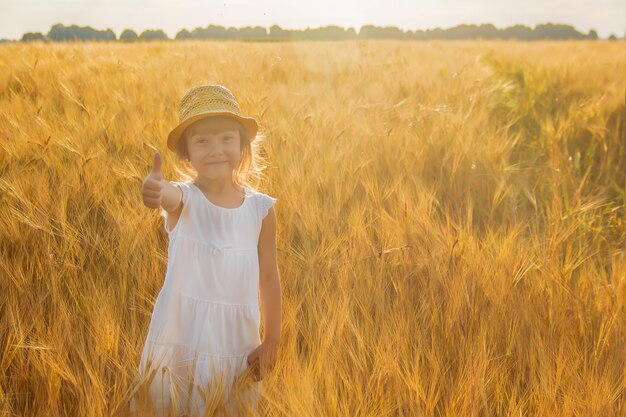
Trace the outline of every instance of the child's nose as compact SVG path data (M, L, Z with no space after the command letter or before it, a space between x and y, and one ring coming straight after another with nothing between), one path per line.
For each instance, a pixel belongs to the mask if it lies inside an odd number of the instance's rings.
M222 146L222 144L218 141L213 141L209 146L211 152L217 152L221 150Z
M222 152L220 148L216 146L210 146L208 150L208 154L211 156L217 156L221 154Z

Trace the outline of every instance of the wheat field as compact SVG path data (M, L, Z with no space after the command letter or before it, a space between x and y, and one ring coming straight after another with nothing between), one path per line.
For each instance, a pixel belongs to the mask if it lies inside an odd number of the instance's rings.
M187 89L199 83L220 83L234 91L244 114L255 116L266 139L258 149L261 163L249 179L252 185L277 198L278 252L283 302L282 340L275 370L266 377L258 414L277 416L626 416L626 76L625 42L514 42L482 41L415 42L373 41L271 43L202 41L137 43L0 44L0 416L125 416L152 308L165 274L168 243L161 216L141 203L140 185L150 170L155 150L162 152L164 177L172 182L190 174L166 147L166 135L176 124L178 102Z

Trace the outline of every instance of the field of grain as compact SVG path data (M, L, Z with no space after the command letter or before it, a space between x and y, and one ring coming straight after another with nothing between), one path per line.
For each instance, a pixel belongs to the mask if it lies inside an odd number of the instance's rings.
M166 180L181 180L187 173L166 147L166 135L177 122L177 104L186 90L199 83L220 83L233 90L244 112L257 118L265 138L258 150L263 168L251 176L251 184L277 198L278 253L283 295L282 340L276 369L265 380L259 415L275 416L626 416L626 76L625 42L423 42L377 41L270 43L196 42L49 44L2 44L0 53L0 416L88 416L125 415L153 304L165 274L168 241L160 215L142 204L140 188L157 150L162 152Z

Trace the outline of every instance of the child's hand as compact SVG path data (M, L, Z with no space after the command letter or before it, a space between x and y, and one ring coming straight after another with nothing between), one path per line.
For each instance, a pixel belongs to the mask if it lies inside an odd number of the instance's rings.
M143 182L141 190L144 205L150 208L160 208L161 204L161 182L163 178L161 167L161 156L158 151L154 156L154 164L152 170Z
M267 373L272 371L275 365L278 349L278 342L263 341L247 358L248 364L252 372L254 381L259 381L263 379Z

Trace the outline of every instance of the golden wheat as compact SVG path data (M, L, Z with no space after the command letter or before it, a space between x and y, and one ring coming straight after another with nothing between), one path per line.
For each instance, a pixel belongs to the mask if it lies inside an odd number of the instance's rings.
M278 246L283 293L282 341L276 370L266 378L259 413L270 416L625 416L626 268L626 58L624 42L422 42L380 41L261 43L196 41L168 43L1 44L0 49L0 270L1 307L0 408L1 415L70 416L126 415L141 349L153 305L165 273L167 250L161 216L141 204L140 183L149 171L155 150L163 152L165 179L177 180L185 173L165 147L166 134L176 123L178 101L187 88L205 82L225 84L239 98L243 113L255 116L267 138L262 149L266 168L252 177L254 184L277 198Z

